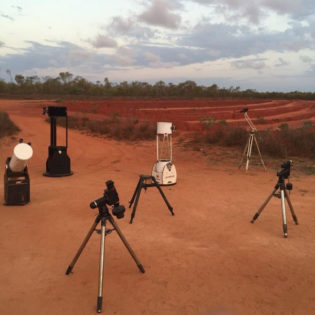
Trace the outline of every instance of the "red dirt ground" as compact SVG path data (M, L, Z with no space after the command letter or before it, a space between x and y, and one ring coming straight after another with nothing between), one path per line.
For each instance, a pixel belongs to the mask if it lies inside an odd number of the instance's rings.
M314 212L315 194L315 178L292 170L291 182L294 188L290 196L300 223L294 226L288 207L288 239L282 237L281 201L274 197L254 224L249 223L258 208L271 192L277 180L276 173L280 164L269 162L265 173L259 165L251 165L248 173L237 169L240 152L226 151L214 147L210 156L181 147L174 136L174 160L178 174L178 184L163 189L176 214L171 216L158 192L151 188L141 195L134 223L129 225L130 209L127 209L124 219L116 221L146 270L145 274L140 273L115 232L106 237L106 242L103 314L188 315L231 315L276 314L311 315L315 313L315 216ZM24 206L3 206L3 181L0 181L0 254L0 314L41 314L46 315L55 314L80 315L95 314L98 280L99 235L95 233L69 276L65 276L66 269L95 218L95 212L89 208L89 203L102 195L105 180L111 179L115 182L122 204L127 205L133 193L140 174L150 174L155 157L155 141L126 143L86 135L74 130L69 130L69 152L74 176L51 178L43 177L50 138L50 129L40 108L52 103L48 101L12 101L0 100L0 109L8 112L11 118L22 130L18 135L0 140L0 164L3 172L6 157L11 155L18 138L22 137L33 145L34 155L28 164L31 181L31 202Z
M182 130L199 130L203 127L200 124L200 119L214 117L217 121L224 120L231 124L248 126L240 110L246 106L249 110L249 115L258 129L270 127L278 127L282 123L287 123L292 127L296 127L300 126L302 121L311 120L315 122L315 101L287 100L262 100L234 99L207 99L185 100L134 100L110 99L108 100L76 100L64 101L63 104L67 106L70 111L92 113L108 116L114 113L118 113L123 117L135 117L140 120L163 121L172 121L176 126ZM263 117L264 123L259 126L259 122Z

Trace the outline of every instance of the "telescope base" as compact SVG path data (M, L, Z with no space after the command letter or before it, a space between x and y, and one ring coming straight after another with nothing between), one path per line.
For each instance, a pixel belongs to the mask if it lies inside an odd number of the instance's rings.
M153 166L152 171L152 176L156 178L157 183L161 186L171 185L175 185L177 181L177 174L175 165L169 160L165 160L161 161L161 160L156 162Z
M71 164L69 156L67 154L67 148L63 146L50 146L49 149L49 154L48 158L46 162L46 172L43 173L44 176L51 177L58 177L69 176L73 174L71 170L70 164Z
M60 177L69 176L73 175L73 172L71 171L68 173L64 173L60 174L52 173L44 172L43 175L47 177Z
M30 202L30 184L29 175L26 167L22 172L12 172L9 167L10 158L8 158L6 162L6 168L4 176L4 205L24 205Z

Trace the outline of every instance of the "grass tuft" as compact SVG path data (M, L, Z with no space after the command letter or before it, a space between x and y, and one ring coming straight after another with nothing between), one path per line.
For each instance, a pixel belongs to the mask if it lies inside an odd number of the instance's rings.
M20 131L19 127L14 124L14 122L12 122L9 116L6 112L0 112L0 138L2 138L8 136L13 135L19 132Z

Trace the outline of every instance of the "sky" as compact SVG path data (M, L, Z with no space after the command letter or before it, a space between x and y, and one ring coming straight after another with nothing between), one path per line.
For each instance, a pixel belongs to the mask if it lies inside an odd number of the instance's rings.
M216 83L219 87L240 87L241 90L252 89L259 91L296 91L315 92L315 0L133 0L91 0L87 1L67 0L1 0L0 9L0 79L7 81L13 80L16 74L27 76L37 75L41 78L58 76L60 72L69 72L93 82L103 82L106 77L112 82L133 81L144 81L152 84L161 80L167 83L176 83L192 80L198 84L208 86Z

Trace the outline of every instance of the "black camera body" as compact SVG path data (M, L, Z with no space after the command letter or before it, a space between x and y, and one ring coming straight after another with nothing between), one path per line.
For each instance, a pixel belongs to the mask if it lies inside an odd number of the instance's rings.
M290 160L288 161L287 161L282 164L281 163L281 168L282 168L278 173L277 171L277 176L280 178L284 179L288 179L289 175L290 177L290 172L292 164L292 161Z
M93 209L98 208L100 212L104 212L108 211L106 205L108 205L112 206L112 211L113 215L120 219L124 217L125 208L124 206L119 204L119 197L113 182L112 180L107 180L106 183L107 189L104 190L104 196L100 198L95 200L90 203L90 208Z

